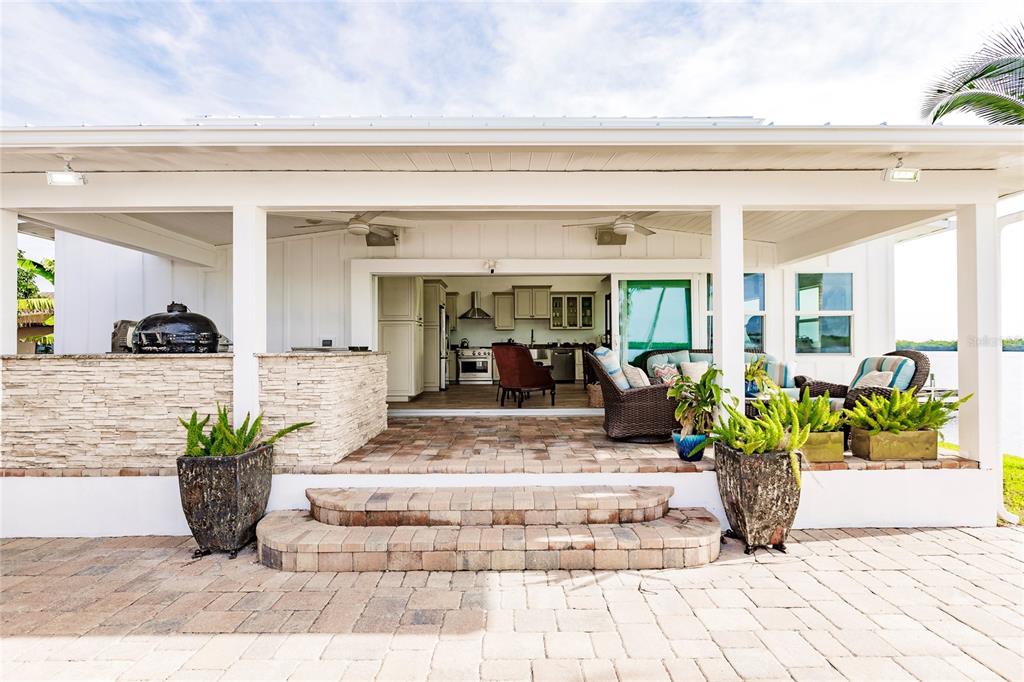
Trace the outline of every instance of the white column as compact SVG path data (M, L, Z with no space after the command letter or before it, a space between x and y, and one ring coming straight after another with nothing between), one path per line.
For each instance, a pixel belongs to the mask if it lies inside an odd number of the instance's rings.
M743 275L744 270L743 249L743 211L741 206L733 204L724 204L712 208L713 317L713 354L715 365L723 371L722 386L732 391L732 395L742 401L744 392L744 310Z
M0 354L17 354L17 212L3 209L0 213Z
M234 420L239 423L248 411L254 416L260 412L259 397L258 354L266 352L267 346L267 218L265 210L254 206L237 206L233 208L232 285L233 397Z
M993 471L997 489L993 491L993 503L1001 501L1002 475L1000 437L1000 373L1001 353L999 228L997 224L995 202L960 206L957 210L957 254L958 386L961 396L972 392L975 396L961 408L959 416L959 437L962 456L979 459L981 469Z

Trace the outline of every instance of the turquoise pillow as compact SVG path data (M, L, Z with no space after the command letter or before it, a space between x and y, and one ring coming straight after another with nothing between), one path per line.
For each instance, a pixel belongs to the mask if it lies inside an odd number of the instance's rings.
M916 363L912 359L901 356L879 356L866 358L860 365L850 385L855 385L862 376L872 371L888 371L893 372L893 377L888 388L895 388L904 391L909 387L916 370Z
M681 350L668 354L669 362L677 366L678 367L681 363L690 362L690 354L688 350Z
M648 356L646 363L646 372L650 378L654 376L653 369L655 364L675 364L669 358L671 354L665 353L659 353Z
M688 353L689 355L689 362L707 362L709 367L713 365L713 354L709 353L705 353L693 352L692 351Z
M617 354L605 347L599 347L593 351L593 355L597 358L615 385L622 390L626 390L630 388L628 380L622 371Z

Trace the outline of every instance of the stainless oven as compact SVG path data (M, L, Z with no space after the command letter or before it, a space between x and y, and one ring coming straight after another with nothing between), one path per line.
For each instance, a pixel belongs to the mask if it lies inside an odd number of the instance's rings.
M492 384L492 354L490 349L478 348L461 348L457 351L458 369L457 377L460 384Z

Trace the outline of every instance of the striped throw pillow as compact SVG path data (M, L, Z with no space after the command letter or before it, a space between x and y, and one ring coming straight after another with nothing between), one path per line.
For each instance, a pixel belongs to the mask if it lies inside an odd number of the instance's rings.
M860 365L850 385L855 386L860 383L863 377L870 372L892 372L892 378L887 388L896 388L902 391L908 388L916 370L916 364L912 359L901 356L878 356L866 358Z
M593 355L597 358L615 385L622 390L626 390L630 387L627 379L623 373L619 361L618 356L612 350L605 347L599 347L593 351Z

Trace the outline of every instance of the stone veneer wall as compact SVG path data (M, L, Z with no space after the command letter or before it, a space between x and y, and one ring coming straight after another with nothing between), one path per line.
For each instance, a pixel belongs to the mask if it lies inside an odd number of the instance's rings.
M274 462L277 467L297 467L332 465L387 428L387 355L379 353L293 353L260 355L260 402L264 415L266 433L271 433L287 425L301 421L316 421L315 425L290 434L275 445Z
M183 446L184 432L176 418L189 415L195 408L202 414L214 412L218 403L232 404L232 354L120 355L41 355L7 356L2 357L2 405L0 409L0 456L3 468L87 469L118 470L122 468L173 468Z

